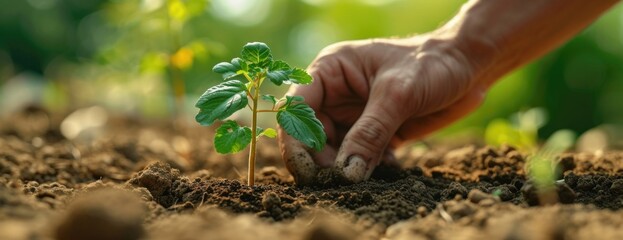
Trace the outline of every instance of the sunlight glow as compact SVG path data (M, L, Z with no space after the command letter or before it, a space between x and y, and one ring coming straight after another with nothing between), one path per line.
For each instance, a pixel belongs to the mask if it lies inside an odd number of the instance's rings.
M252 26L260 23L265 20L269 13L271 8L272 2L271 0L257 1L259 0L215 0L211 2L211 13L218 18L242 26Z
M289 43L293 51L299 56L307 62L311 61L321 49L338 40L336 30L327 22L310 20L302 23L294 28L290 34Z
M358 0L362 3L367 5L376 6L381 6L390 4L402 0Z

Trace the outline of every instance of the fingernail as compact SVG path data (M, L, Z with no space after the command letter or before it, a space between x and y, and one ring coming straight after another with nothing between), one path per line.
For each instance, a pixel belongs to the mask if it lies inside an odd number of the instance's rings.
M343 167L342 171L345 178L352 182L357 183L362 181L368 178L371 174L373 168L367 166L367 162L361 157L357 155L350 155L346 160Z

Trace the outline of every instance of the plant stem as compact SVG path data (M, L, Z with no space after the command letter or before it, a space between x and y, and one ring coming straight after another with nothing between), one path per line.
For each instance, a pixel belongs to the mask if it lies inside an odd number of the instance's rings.
M248 185L253 187L254 183L254 176L255 164L256 150L257 136L256 138L257 124L257 115L258 111L257 109L258 105L259 91L259 86L257 86L253 89L254 95L252 98L253 105L252 112L252 129L251 127L252 135L250 149L248 164Z

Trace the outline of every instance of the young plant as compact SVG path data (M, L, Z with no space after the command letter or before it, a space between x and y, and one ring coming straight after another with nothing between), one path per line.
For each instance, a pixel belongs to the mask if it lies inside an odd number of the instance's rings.
M248 186L254 185L254 172L257 140L262 136L274 138L277 134L275 129L269 128L264 129L257 126L257 113L276 113L277 122L286 133L305 144L309 147L318 151L322 150L326 142L326 135L322 124L316 117L314 111L306 104L302 96L286 96L280 99L268 94L262 95L259 90L266 79L278 86L285 84L308 84L312 83L312 77L303 69L290 67L285 61L273 60L269 47L265 44L260 42L253 42L245 45L242 50L240 58L235 58L228 62L222 62L214 66L213 71L222 75L226 81L210 88L200 97L195 106L201 110L196 116L196 121L202 125L207 126L211 125L217 120L224 121L216 131L213 144L218 152L224 154L238 152L246 148L250 143L248 167ZM241 126L235 121L231 120L225 121L230 115L246 107L252 111L251 127ZM272 107L267 109L258 109L259 100L268 101Z
M554 204L559 201L556 188L556 181L557 169L555 167L555 158L565 151L573 146L575 139L575 135L574 131L562 129L564 130L558 130L549 137L543 147L539 149L536 153L528 158L526 171L529 177L534 183L536 188L539 204L544 205Z

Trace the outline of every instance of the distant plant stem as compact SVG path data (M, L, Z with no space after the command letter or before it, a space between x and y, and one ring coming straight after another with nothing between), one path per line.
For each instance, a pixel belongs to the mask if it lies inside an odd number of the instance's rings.
M184 99L185 91L185 84L182 75L183 75L182 70L174 66L170 65L171 77L173 87L173 91L175 102L175 109L173 111L177 118L183 116L184 112L183 113L185 103Z

